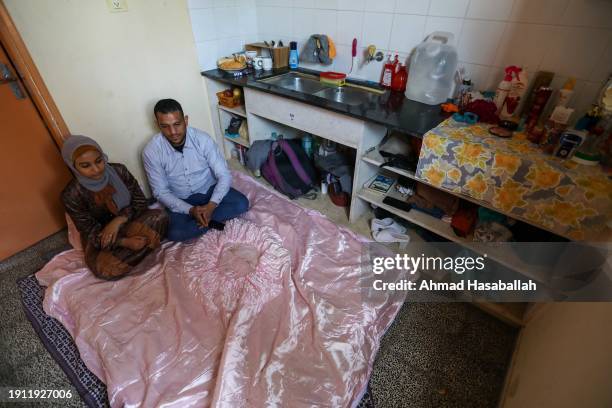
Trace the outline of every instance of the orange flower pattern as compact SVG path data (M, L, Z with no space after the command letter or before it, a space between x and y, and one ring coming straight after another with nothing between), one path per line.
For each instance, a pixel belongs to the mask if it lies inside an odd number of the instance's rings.
M506 174L510 176L514 175L520 166L521 165L521 161L520 157L503 153L497 153L494 157L492 168L492 174L498 176Z
M487 160L490 154L481 144L469 143L465 142L454 148L455 156L457 160L457 164L461 167L468 165L485 170Z
M468 195L478 199L483 199L485 194L488 189L487 181L483 173L480 172L466 181L465 188L466 192Z
M423 179L436 186L441 186L445 179L445 173L440 168L433 165L431 165L422 172Z
M561 224L566 226L570 226L579 229L581 225L580 221L589 216L593 216L597 214L594 210L585 207L583 203L579 202L576 203L567 201L560 201L554 198L552 202L542 205L542 213L548 217L555 220Z
M446 174L447 178L451 181L455 183L459 183L461 178L462 173L461 172L458 168L454 167L453 166Z
M553 168L545 163L542 163L534 165L530 168L528 173L525 178L531 182L534 189L538 190L543 189L549 189L554 188L559 185L563 174Z
M431 135L431 136L423 140L422 147L427 152L432 154L437 157L444 155L446 151L446 143L443 139L436 135Z
M521 207L525 207L527 203L523 198L528 189L521 184L510 179L503 183L501 187L496 187L493 199L494 206L499 208L506 212L511 212L514 208Z
M601 197L606 199L612 201L612 182L608 179L601 178L595 177L591 175L583 176L575 178L576 184L584 189L584 195L586 199L590 201L597 197Z
M571 191L573 187L569 185L565 186L560 186L555 189L555 191L558 195L562 197L566 197Z

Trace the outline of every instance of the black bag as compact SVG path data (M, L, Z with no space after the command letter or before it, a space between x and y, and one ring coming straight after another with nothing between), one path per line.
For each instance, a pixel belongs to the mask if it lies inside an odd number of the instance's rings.
M308 193L315 188L316 173L307 155L303 149L299 140L286 140L282 139L273 143L266 161L261 167L261 171L264 178L273 185L275 189L281 192L292 199L302 196L306 198L312 199L316 198L316 192Z

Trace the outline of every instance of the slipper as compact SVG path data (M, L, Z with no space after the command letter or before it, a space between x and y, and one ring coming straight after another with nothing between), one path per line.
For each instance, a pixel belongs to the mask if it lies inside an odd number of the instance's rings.
M390 229L395 232L402 234L406 233L406 228L398 223L392 218L387 218L381 219L373 218L371 222L371 229L372 233L382 229Z
M373 232L373 237L375 241L380 242L388 243L397 242L406 243L410 242L410 236L406 234L401 233L394 231L390 228L385 229L381 229Z

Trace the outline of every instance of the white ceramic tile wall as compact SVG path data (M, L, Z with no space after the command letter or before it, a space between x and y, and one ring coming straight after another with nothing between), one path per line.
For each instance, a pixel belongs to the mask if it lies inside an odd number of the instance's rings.
M188 0L188 4L194 38L198 55L198 59L201 71L215 68L217 59L228 54L241 51L245 44L257 38L258 28L258 22L256 14L256 0ZM283 29L287 29L286 25Z
M213 69L216 58L234 51L233 47L252 41L267 39L295 40L302 46L310 34L317 33L329 34L335 41L339 55L331 66L303 64L310 68L325 70L348 71L351 61L350 55L352 38L357 38L359 46L357 61L351 76L375 81L379 81L382 63L363 64L363 55L368 44L373 44L386 53L399 52L401 59L405 61L411 50L432 31L451 31L455 36L455 44L459 53L460 64L480 89L493 89L503 76L503 67L512 64L525 66L532 78L538 70L550 70L558 74L555 83L561 83L571 75L578 79L574 100L576 107L583 110L590 104L598 89L612 72L612 0L188 0L201 69ZM235 28L234 23L225 26L221 23L232 16L248 28Z

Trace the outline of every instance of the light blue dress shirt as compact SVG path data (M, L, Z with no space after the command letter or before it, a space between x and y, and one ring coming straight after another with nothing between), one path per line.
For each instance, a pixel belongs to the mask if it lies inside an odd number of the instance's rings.
M192 206L184 200L193 194L198 193L205 194L213 184L217 183L210 200L219 204L230 189L232 178L224 156L215 141L206 133L196 128L187 127L186 138L182 153L173 148L167 139L160 133L156 134L144 149L143 154L144 167L154 196L167 208L173 212L187 214Z

